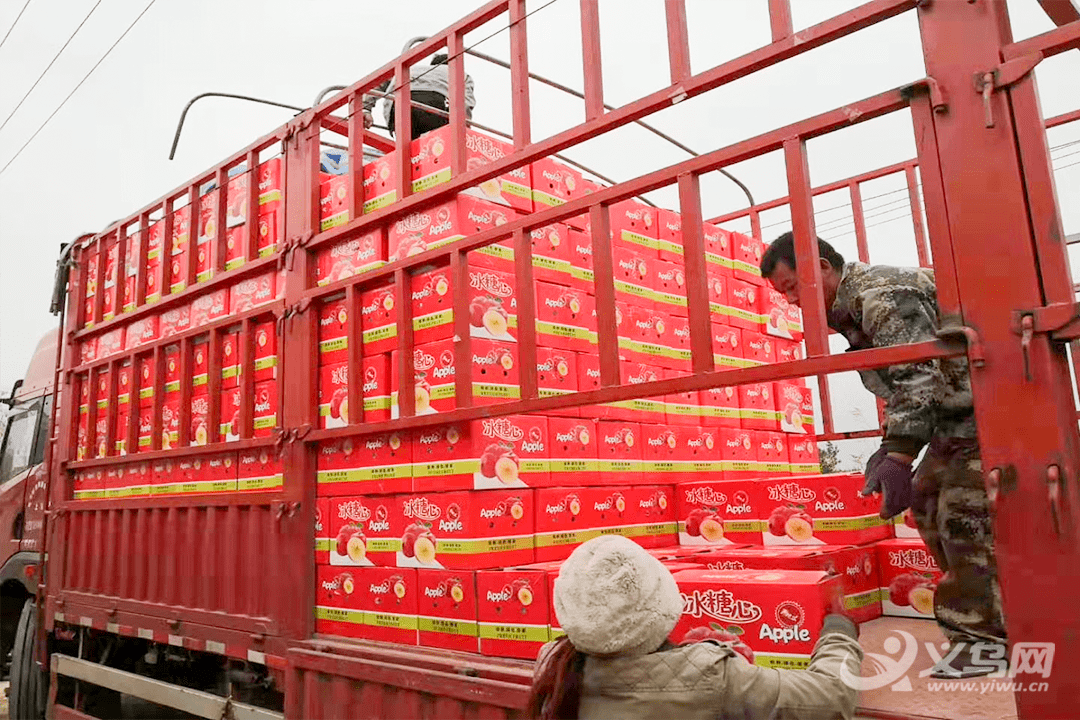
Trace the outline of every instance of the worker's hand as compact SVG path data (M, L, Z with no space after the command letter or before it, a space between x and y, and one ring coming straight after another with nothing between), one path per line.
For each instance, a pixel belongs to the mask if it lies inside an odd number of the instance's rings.
M369 129L373 126L374 122L372 114L368 111L365 110L363 113L363 124L365 129Z
M862 494L863 496L880 491L882 497L879 516L884 519L892 518L911 506L913 491L912 484L913 474L911 457L898 453L887 453L883 448L878 450L867 464L866 481Z

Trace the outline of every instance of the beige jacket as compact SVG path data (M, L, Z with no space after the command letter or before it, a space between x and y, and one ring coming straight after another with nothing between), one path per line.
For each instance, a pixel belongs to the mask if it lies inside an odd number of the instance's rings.
M727 646L712 642L665 648L644 656L607 658L587 657L579 720L650 720L662 718L674 720L816 720L851 719L855 708L858 693L840 680L841 667L845 665L852 676L859 676L863 653L856 639L843 632L828 632L823 635L815 647L810 664L806 670L778 670L751 665Z

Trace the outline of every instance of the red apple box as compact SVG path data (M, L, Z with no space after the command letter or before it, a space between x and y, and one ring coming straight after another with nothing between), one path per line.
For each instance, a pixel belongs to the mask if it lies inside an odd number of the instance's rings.
M415 411L416 415L448 412L456 408L456 398L455 383L456 374L454 348L452 340L444 339L414 347L413 355ZM391 411L393 419L399 417L398 390L398 352L394 351L391 355Z
M318 405L319 411L319 426L323 429L343 427L349 424L348 391L348 362L329 365L320 365L319 370Z
M314 522L315 544L315 565L328 565L330 547L329 526L330 500L325 497L317 497L315 503L315 518Z
M647 423L640 425L642 454L642 478L643 482L668 483L678 482L688 470L683 460L686 447L684 435L691 433L690 428Z
M510 490L439 492L420 492L396 497L405 527L401 540L401 549L396 559L399 566L424 568L477 569L508 566L534 561L534 499L532 489L517 488Z
M390 286L364 291L361 295L361 307L362 351L364 356L388 353L397 348L397 306L394 287Z
M747 366L770 364L776 362L775 352L776 340L759 332L743 331L742 337L744 348L744 355Z
M221 355L221 385L222 389L239 386L241 367L240 336L239 332L227 332L221 335L220 351Z
M317 464L318 494L328 496L354 495L362 493L367 495L408 492L412 490L412 443L408 434L397 432L331 441L319 444Z
M418 586L418 645L474 653L479 651L478 639L477 606L475 575L472 571L452 570L420 569L416 571Z
M214 244L206 240L200 239L196 247L196 283L206 282L214 277L216 271L215 266L215 254L213 250Z
M597 339L595 298L584 291L537 280L536 285L536 340L538 346L578 352L593 352Z
M277 426L278 398L278 385L276 381L267 381L254 384L254 406L253 410L254 430L253 437L270 437Z
M550 610L548 573L542 570L500 570L496 571L481 571L476 574L477 584L480 653L484 656L535 659L541 647L549 640Z
M660 260L682 264L684 260L682 225L680 213L660 208L657 212L657 221L658 255Z
M232 442L240 439L240 412L242 393L241 389L237 387L222 390L220 394L218 442Z
M189 432L189 446L201 446L209 443L211 435L208 418L209 414L209 399L206 388L191 397L191 406Z
M423 491L438 489L502 489L546 486L550 483L549 464L549 449L547 417L539 415L529 415L476 420L468 424L461 433L456 426L426 429L416 434L414 442L414 488Z
M105 487L104 470L100 469L90 469L88 470L79 471L74 474L73 491L75 500L92 499L101 498L105 496Z
M538 347L536 351L538 396L542 398L571 394L578 391L578 353L542 347ZM579 416L578 407L544 411L544 414L556 414L564 416Z
M127 496L127 468L123 466L113 466L105 469L104 490L104 497L111 498L117 498Z
M127 468L127 497L145 497L150 495L153 479L152 464L148 462L132 463Z
M239 314L276 300L277 295L276 283L278 275L274 272L269 272L257 277L243 280L232 287L229 294L230 300L230 314Z
M391 392L393 367L391 362L392 356L388 354L364 356L362 366L362 382L363 418L365 422L377 422L391 419Z
M653 397L649 398L636 398L611 404L629 411L627 417L636 422L663 423L666 418L666 405L662 397ZM664 369L643 364L620 361L622 383L632 385L656 382L663 379Z
M328 365L348 361L348 345L349 311L346 298L340 297L323 303L319 310L319 359L320 365Z
M788 437L781 433L773 432L757 431L755 435L755 442L757 449L757 461L762 477L769 477L786 476L792 474L789 457L789 446Z
M323 286L345 279L382 266L386 263L382 228L375 228L356 238L352 238L340 241L316 253L315 276L317 286Z
M85 365L93 362L97 359L98 339L96 336L88 340L81 342L79 346L80 350L80 363Z
M237 490L242 491L266 491L279 490L283 485L283 465L282 461L273 448L260 448L252 450L240 452L238 457Z
M118 410L115 430L114 443L114 450L113 454L117 456L124 456L128 454L127 432L131 414L131 410L129 405L121 405Z
M702 407L701 394L698 390L665 395L664 399L665 405L665 420L668 425L697 426L701 425ZM668 380L688 376L684 371L665 369L663 373L663 379Z
M863 544L891 537L891 524L878 517L879 499L872 496L864 497L860 494L865 481L861 473L780 478L763 481L762 488L766 523L763 532L764 545L832 545Z
M330 564L337 566L394 566L396 554L400 551L400 539L403 527L400 505L395 496L377 496L365 497L352 496L348 497L331 497L329 506Z
M94 429L95 435L95 443L96 449L95 458L102 458L108 456L107 417L103 416L97 416Z
M389 258L391 262L429 250L444 246L463 238L484 232L506 224L517 217L516 211L467 194L461 194L438 205L420 210L396 222L389 230ZM512 240L504 240L490 246L474 251L470 256L470 263L480 267L508 272L514 272Z
M444 126L412 141L410 148L412 164L412 187L414 193L419 193L451 180L452 175L449 150L451 143L450 126ZM511 207L524 212L533 212L530 166L524 166L483 182L465 192L491 202ZM466 160L466 170L470 171L499 160L513 153L513 145L472 130L466 130L465 144Z
M565 485L578 487L599 482L599 464L595 422L583 418L550 416L548 420L548 434L550 445L550 481L553 486Z
M368 567L357 571L360 577L359 593L361 606L364 611L364 624L361 637L372 640L409 645L417 645L417 616L418 612L417 575L416 570L404 568Z
M462 236L473 236L503 225L517 218L517 211L473 196L467 193L458 194L456 206L456 227L459 228ZM513 239L509 238L475 250L469 254L469 263L481 267L511 273L515 272Z
M732 258L733 248L732 233L709 223L703 223L704 240L706 252L706 259L711 271L715 269L719 274L730 277L733 272L733 262Z
M717 266L709 265L707 269L707 281L711 318L713 324L720 324L727 325L732 324L732 318L735 312L731 295L731 287L732 279L728 276L723 274Z
M819 639L822 623L830 608L842 596L841 578L818 571L721 571L701 569L681 571L673 574L684 600L683 615L670 636L672 643L685 642L694 638L728 640L733 635L747 648L745 657L751 657L757 666L792 669L807 667L814 647Z
M256 383L269 380L275 380L277 376L277 342L276 325L274 320L253 324L254 344L254 378Z
M166 450L178 447L179 437L180 405L179 396L171 400L167 397L161 408L162 426L161 450Z
M775 362L779 363L795 361L805 359L805 355L803 351L801 343L777 338L774 342L775 353ZM790 382L805 383L801 378Z
M722 427L718 430L720 441L723 476L724 480L733 480L752 479L760 476L754 439L754 431Z
M229 288L224 288L217 291L197 297L191 304L191 327L196 328L226 316L229 312Z
M762 317L760 311L760 299L764 288L736 279L731 279L728 284L728 294L729 310L728 323L735 327L754 332L760 332L762 325Z
M324 232L330 229L344 224L349 221L349 191L350 175L330 175L322 174L319 187L320 225L320 230Z
M106 332L99 336L97 348L97 359L104 359L122 351L125 346L125 328L121 327Z
M821 472L819 453L816 438L812 435L788 437L790 467L793 475L810 474L817 474Z
M396 152L392 151L363 165L363 214L369 214L392 204L397 201L397 173Z
M468 273L470 285L466 292L470 302L470 334L474 337L507 341L513 341L517 338L516 319L515 279L511 274L470 266ZM414 275L412 279L414 339L417 345L450 337L453 333L453 295L450 271L446 267Z
M89 417L88 413L80 413L77 430L76 449L76 460L87 460L90 454L89 439Z
M571 220L567 219L570 244L571 286L593 293L594 282L593 259L593 241L590 233L569 227Z
M879 575L879 592L883 615L891 616L933 619L936 586L944 574L934 558L921 539L897 539L884 540L876 544Z
M225 240L226 245L225 256L225 270L227 271L236 269L243 266L246 262L247 258L247 252L248 234L245 226L239 226L227 229Z
M742 429L776 431L780 429L780 423L776 397L773 391L773 383L754 383L739 386L739 397L741 425Z
M159 229L155 232L153 225L150 229L147 246L146 265L146 277L145 300L146 304L153 304L160 301L164 287L163 268L164 222L156 224ZM132 296L135 301L133 290Z
M546 157L534 161L531 166L532 189L531 196L536 211L558 206L586 194L582 174L553 157Z
M159 318L156 314L135 320L127 326L125 337L125 350L131 350L159 339Z
M675 512L678 519L678 543L683 546L735 546L747 544L761 544L760 495L755 482L744 480L721 480L714 475L716 479L679 483L675 489Z
M235 453L225 453L204 458L205 465L204 476L204 481L207 485L209 492L236 492L238 485L238 478L240 470L239 456Z
M642 480L643 450L641 441L642 437L641 427L638 423L606 420L599 420L597 424L597 441L598 447L600 483L606 485L627 485L640 484Z
M578 545L607 531L612 533L615 529L610 522L601 520L601 509L611 493L609 488L588 486L584 484L568 486L536 489L535 493L536 511L535 527L536 561L553 561L566 559Z
M628 359L635 363L647 364L656 367L665 367L672 364L672 360L669 356L670 350L670 341L672 329L670 316L666 313L652 309L631 306L629 310L630 316L629 328L630 332Z
M159 326L159 333L161 338L165 339L184 332L190 328L190 305L182 305L180 307L168 310L161 315Z
M668 317L668 327L665 353L661 364L666 368L683 372L689 372L691 368L692 355L690 337L690 327L688 318L673 315Z
M764 249L762 240L733 231L731 235L732 243L732 260L733 274L736 279L759 286L764 284L760 271L760 264Z
M152 406L138 407L137 434L137 452L149 452L153 450L152 443L152 435L154 412ZM81 438L83 418L87 417L83 415L80 418L80 436Z
M533 276L535 280L569 286L574 285L571 260L572 252L569 230L562 222L530 230L532 249Z
M677 540L677 526L675 516L675 506L672 485L638 485L627 489L626 498L631 521L619 532L645 548L656 548L670 545Z
M616 299L637 307L651 309L655 308L655 292L652 287L655 282L656 259L645 255L644 252L621 246L612 247L614 282Z
M612 238L616 247L620 245L633 249L650 259L659 258L658 225L658 210L633 199L629 199L612 204L609 209L609 220Z
M767 334L775 337L798 342L803 338L801 312L798 307L790 304L784 295L767 284L763 289L761 312L763 323L763 331Z
M822 546L810 548L802 547L778 548L750 547L746 548L723 548L690 557L691 562L699 563L713 570L785 570L822 571L840 577L844 595L844 606L856 622L866 622L881 616L878 582L877 553L875 546L857 547Z
M193 391L198 391L199 388L206 388L208 383L209 342L206 338L202 340L192 343L192 382Z
M226 226L230 228L244 224L246 220L248 185L248 173L244 172L229 178L226 187Z
M680 262L661 261L655 262L654 285L654 298L657 309L681 317L687 317L687 297L685 268Z
M778 410L780 414L780 430L787 433L804 434L813 434L813 414L809 419L809 429L807 429L806 422L802 415L803 406L808 404L812 412L813 403L811 390L803 386L801 380L784 380L773 383L774 393Z
M274 157L258 165L258 183L259 205L269 209L273 209L281 205L283 186L281 172L282 157Z
M717 369L744 367L744 345L742 337L742 331L738 328L713 322L711 326L712 332L713 358Z
M277 250L279 238L279 214L277 210L269 210L261 209L257 219L257 239L256 244L257 254L259 258L269 257Z
M474 397L484 404L520 399L520 368L518 364L517 347L510 343L478 339L471 342L472 366L472 385Z
M364 613L360 606L360 594L357 589L360 581L358 572L321 565L316 568L316 590L315 629L316 633L345 637L360 638L364 636Z

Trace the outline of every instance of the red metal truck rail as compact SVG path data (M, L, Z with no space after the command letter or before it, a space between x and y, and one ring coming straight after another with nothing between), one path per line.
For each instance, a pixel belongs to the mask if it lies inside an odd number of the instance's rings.
M980 436L998 523L998 550L1011 637L1057 643L1058 663L1068 664L1070 627L1046 619L1070 614L1060 578L1077 576L1076 528L1063 484L1073 484L1078 465L1075 407L1056 390L1069 380L1063 348L1048 337L1047 308L1074 302L1032 69L1040 58L1080 47L1080 22L1012 44L1003 0L963 3L879 0L795 33L787 0L769 0L771 44L697 74L691 73L685 1L665 2L671 86L605 112L597 3L580 0L586 120L551 137L532 142L525 0L496 0L76 249L69 304L63 381L80 400L63 406L52 489L46 627L77 625L265 664L286 677L285 704L289 717L326 717L381 707L383 717L506 715L522 708L528 668L504 661L434 655L420 666L409 651L315 638L318 451L322 444L510 415L565 410L962 355L970 358ZM528 172L553 154L906 12L918 12L928 77L618 184L539 203ZM700 176L770 152L784 153L789 196L712 220L719 224L746 214L760 243L760 211L789 204L798 252L806 358L729 367L716 361ZM894 172L905 172L921 265L933 258L945 331L938 341L830 355L815 234L814 194L849 188L860 260L869 258L859 183ZM611 208L644 193L671 186L678 189L688 337L679 365L665 378L632 385L620 360L618 263ZM533 231L574 224L594 240L588 279L596 309L595 340L584 354L599 357L596 388L546 395L537 376L540 309ZM897 111L911 115L918 146L918 159L812 190L806 141ZM505 147L468 129L463 106L465 35L499 18L509 22L513 138ZM392 77L398 109L409 103L409 66L443 48L449 52L450 122L420 145L411 140L410 113L397 112L394 144L363 129L362 97ZM414 219L478 190L499 204L504 222L464 232L441 246L401 244ZM396 379L397 417L366 391L364 300L373 290L388 293L383 373ZM473 351L490 336L512 330L519 373L514 394L491 401L477 396ZM447 319L438 337L454 374L438 413L417 405L416 335L431 329L419 318ZM516 298L514 318L470 302L471 271L480 255L502 261ZM1050 694L1017 696L1022 717L1066 716L1078 691L1075 677L1053 676ZM320 144L325 133L348 141L350 171L337 179L319 176ZM446 303L432 311L413 287L418 275L439 272ZM334 267L335 251L370 248L363 267ZM861 436L835 432L823 383L824 438ZM328 311L340 326L332 338L319 328ZM364 144L387 152L365 165ZM1003 416L998 407L1026 407L1028 414ZM741 260L751 278L756 262ZM265 157L281 141L281 156Z

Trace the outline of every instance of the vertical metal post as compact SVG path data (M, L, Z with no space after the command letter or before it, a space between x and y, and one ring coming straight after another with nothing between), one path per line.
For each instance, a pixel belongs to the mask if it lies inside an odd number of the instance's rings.
M691 72L686 7L685 0L668 0L665 4L670 76L672 86L690 78Z
M1046 154L1017 151L1018 135L1026 142L1042 121L1032 97L1016 91L1018 103L1010 107L1008 90L992 92L985 103L971 79L996 68L1011 37L1005 0L983 0L978 3L936 3L918 8L926 68L949 100L948 112L929 115L938 152L964 323L978 331L986 363L972 367L971 375L983 468L988 480L995 521L995 546L1010 642L1054 643L1053 669L1075 667L1080 661L1074 595L1062 589L1080 575L1080 553L1074 503L1079 452L1073 400L1060 390L1071 385L1064 351L1042 332L1023 344L1013 328L1013 312L1045 304L1044 288L1063 286L1068 277L1061 266L1039 264L1040 239L1030 223L1034 212L1052 207L1047 191L1030 183L1049 172ZM1048 682L1050 692L1017 692L1015 701L1021 719L1074 716L1076 698L1080 696L1080 676L1064 670L1045 677L1015 667L1017 683ZM924 143L919 146L924 185L929 185ZM986 112L993 113L994 127L986 127ZM1002 412L1003 408L1021 408L1024 412ZM961 33L968 41L955 43Z
M415 413L415 389L414 338L411 275L406 269L400 268L394 272L394 292L400 308L397 316L398 356L398 367L391 371L397 373L399 379L398 386L398 404L400 417L412 417ZM471 385L467 391L471 394Z
M472 346L471 329L469 321L469 303L468 294L465 289L469 287L468 254L461 251L454 251L450 258L451 289L453 287L453 313L455 388L455 408L471 407L472 403ZM408 361L412 369L412 352ZM399 388L399 402L402 395Z
M245 261L249 263L258 260L259 217L260 208L259 187L260 178L259 165L259 151L254 150L247 152L247 172L248 176L245 219L246 225L246 239L244 251ZM191 242L189 238L188 248L191 252Z
M361 288L359 284L353 284L348 287L346 294L346 303L348 322L347 330L348 350L348 372L347 396L349 412L349 423L353 424L364 419L362 384L364 380L363 371L361 316L362 315Z
M931 267L931 261L928 251L922 216L922 205L920 200L918 184L914 165L909 165L905 170L905 175L908 191L910 209L912 216L918 259L920 267Z
M526 0L509 0L510 29L510 60L511 98L513 129L513 144L515 149L522 149L531 143L531 126L529 80L526 23Z
M187 286L191 287L197 282L198 268L198 238L201 222L198 189L197 184L189 187L188 196L189 236L188 241L189 251L187 269ZM208 238L206 250L212 268L213 257L212 252L212 239ZM144 227L144 239L143 243L144 253L146 252L146 231Z
M410 195L412 190L411 138L412 134L411 111L411 92L410 69L400 62L396 67L394 82L395 131L397 175L396 179L398 200L402 200Z
M228 171L223 167L216 170L216 191L211 191L217 193L215 207L215 244L213 250L213 260L212 265L215 276L225 271L225 261L227 250L227 237L226 226ZM171 238L165 237L163 241L163 246L168 249ZM163 261L166 262L170 251L165 251Z
M614 269L609 214L609 208L601 203L590 207L590 223L593 242L594 290L596 298L601 387L620 385L620 372L614 284Z
M192 359L191 340L190 336L182 338L179 345L180 408L180 421L178 431L178 447L185 447L191 444L190 430L191 424L192 372Z
M768 0L768 4L772 39L774 43L789 37L793 32L793 25L791 13L790 0Z
M760 212L757 210L751 210L750 214L751 230L751 235L759 240L764 241L762 234L762 230L760 218Z
M715 367L712 344L711 321L708 295L707 266L705 252L699 176L687 172L678 177L679 196L682 225L688 315L690 336L692 370L696 373L713 371Z
M458 177L466 171L467 166L465 142L466 132L464 49L463 35L456 31L449 34L447 48L449 59L449 108L451 141L450 149L451 177Z
M859 261L863 263L869 263L869 253L864 213L859 182L851 181L848 187L853 217Z
M239 356L236 360L239 364L239 387L241 391L241 407L240 411L241 425L240 439L247 439L252 437L254 433L254 407L255 401L254 360L254 343L253 320L249 317L242 322L239 334L237 351ZM311 398L317 397L317 385L307 404L311 405Z
M515 264L518 329L518 338L521 399L531 399L537 397L536 324L536 299L534 277L532 262L532 239L530 234L518 228L513 234Z
M364 130L362 93L355 93L350 97L349 106L348 132L349 136L348 149L348 165L349 181L348 185L349 211L349 219L354 220L362 215L365 198L365 190L363 180L363 136ZM350 408L354 407L350 399Z
M601 117L604 113L604 96L603 89L601 43L599 23L599 9L597 0L580 0L580 10L582 34L583 84L585 99L586 121Z

